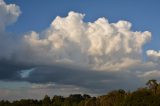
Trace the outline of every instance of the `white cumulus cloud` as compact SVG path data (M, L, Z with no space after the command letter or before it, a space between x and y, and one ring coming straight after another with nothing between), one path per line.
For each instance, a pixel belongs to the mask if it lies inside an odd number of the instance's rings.
M151 61L160 63L160 51L150 50L149 50L145 53L147 53L147 55Z
M0 0L0 31L5 29L6 26L10 24L11 24L17 20L17 18L20 14L21 13L19 7L17 5L13 4L7 4L2 0Z
M68 13L68 16L64 17L57 16L53 21L50 26L50 27L40 33L33 31L30 33L25 35L24 39L28 46L32 51L35 62L45 63L47 62L51 64L59 62L68 62L84 66L88 66L93 69L106 70L106 69L111 70L121 70L129 67L133 65L141 63L142 53L142 48L144 44L148 42L151 38L151 33L147 31L143 32L137 31L135 32L131 30L131 23L127 21L119 21L116 23L109 23L106 18L100 18L93 22L84 22L83 19L85 15L80 13L77 13L72 11Z

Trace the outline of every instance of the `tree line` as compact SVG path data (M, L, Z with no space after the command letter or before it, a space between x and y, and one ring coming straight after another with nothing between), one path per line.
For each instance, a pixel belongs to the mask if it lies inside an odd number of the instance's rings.
M160 106L160 85L156 80L152 79L153 80L150 80L146 83L147 87L137 89L136 91L131 92L127 92L121 89L112 91L104 95L96 97L91 97L90 95L84 94L85 95L77 94L73 94L67 97L59 96L53 96L52 98L46 95L42 100L24 99L19 100L11 102L2 100L0 102L0 106Z

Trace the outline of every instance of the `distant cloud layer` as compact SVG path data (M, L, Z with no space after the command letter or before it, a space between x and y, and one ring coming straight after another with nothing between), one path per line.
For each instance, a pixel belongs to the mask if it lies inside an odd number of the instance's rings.
M160 74L160 52L152 50L144 51L143 47L146 43L150 41L151 37L151 32L147 31L142 32L140 31L132 31L132 25L130 22L121 20L115 23L111 23L105 18L100 18L93 22L84 22L83 19L86 16L83 14L71 11L66 17L62 17L58 16L53 20L49 27L40 32L32 31L28 32L20 37L13 34L11 35L5 31L6 26L10 25L16 21L21 12L18 6L14 4L7 4L2 0L0 0L0 51L0 80L6 81L27 81L31 83L38 84L34 87L39 87L44 89L48 87L52 88L50 83L55 83L58 87L58 85L69 86L73 86L79 88L89 89L96 92L104 92L110 89L123 88L136 88L145 81L151 78L158 78ZM142 59L144 58L144 53L146 53L146 60ZM1 89L0 92L4 92Z

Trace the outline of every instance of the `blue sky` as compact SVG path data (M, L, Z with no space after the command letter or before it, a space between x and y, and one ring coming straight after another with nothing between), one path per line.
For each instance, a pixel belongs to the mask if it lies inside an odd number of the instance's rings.
M160 33L160 13L157 11L160 10L160 0L88 0L4 0L0 0L0 50L2 50L0 53L0 92L1 94L0 99L6 99L11 100L25 98L42 98L45 94L49 94L51 96L56 94L61 95L68 95L72 93L88 93L92 95L98 95L103 94L111 90L116 89L134 90L139 87L144 86L146 81L153 78L160 80ZM131 30L130 28L130 24L132 24ZM16 4L14 5L8 5L10 4Z

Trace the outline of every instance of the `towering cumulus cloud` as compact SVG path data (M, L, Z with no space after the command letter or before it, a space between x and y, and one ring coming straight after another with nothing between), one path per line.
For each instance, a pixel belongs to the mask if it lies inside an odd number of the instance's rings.
M80 65L84 66L85 65L97 70L121 70L126 68L131 67L141 62L142 48L145 43L149 41L151 37L151 33L147 31L143 32L135 32L131 31L131 23L126 21L119 21L116 23L109 23L106 18L100 18L93 22L84 22L82 18L86 15L70 11L67 17L63 17L57 16L53 21L48 29L47 29L41 33L32 32L26 35L24 39L29 46L32 51L34 59L36 63L44 63L53 64L57 62L66 62Z

